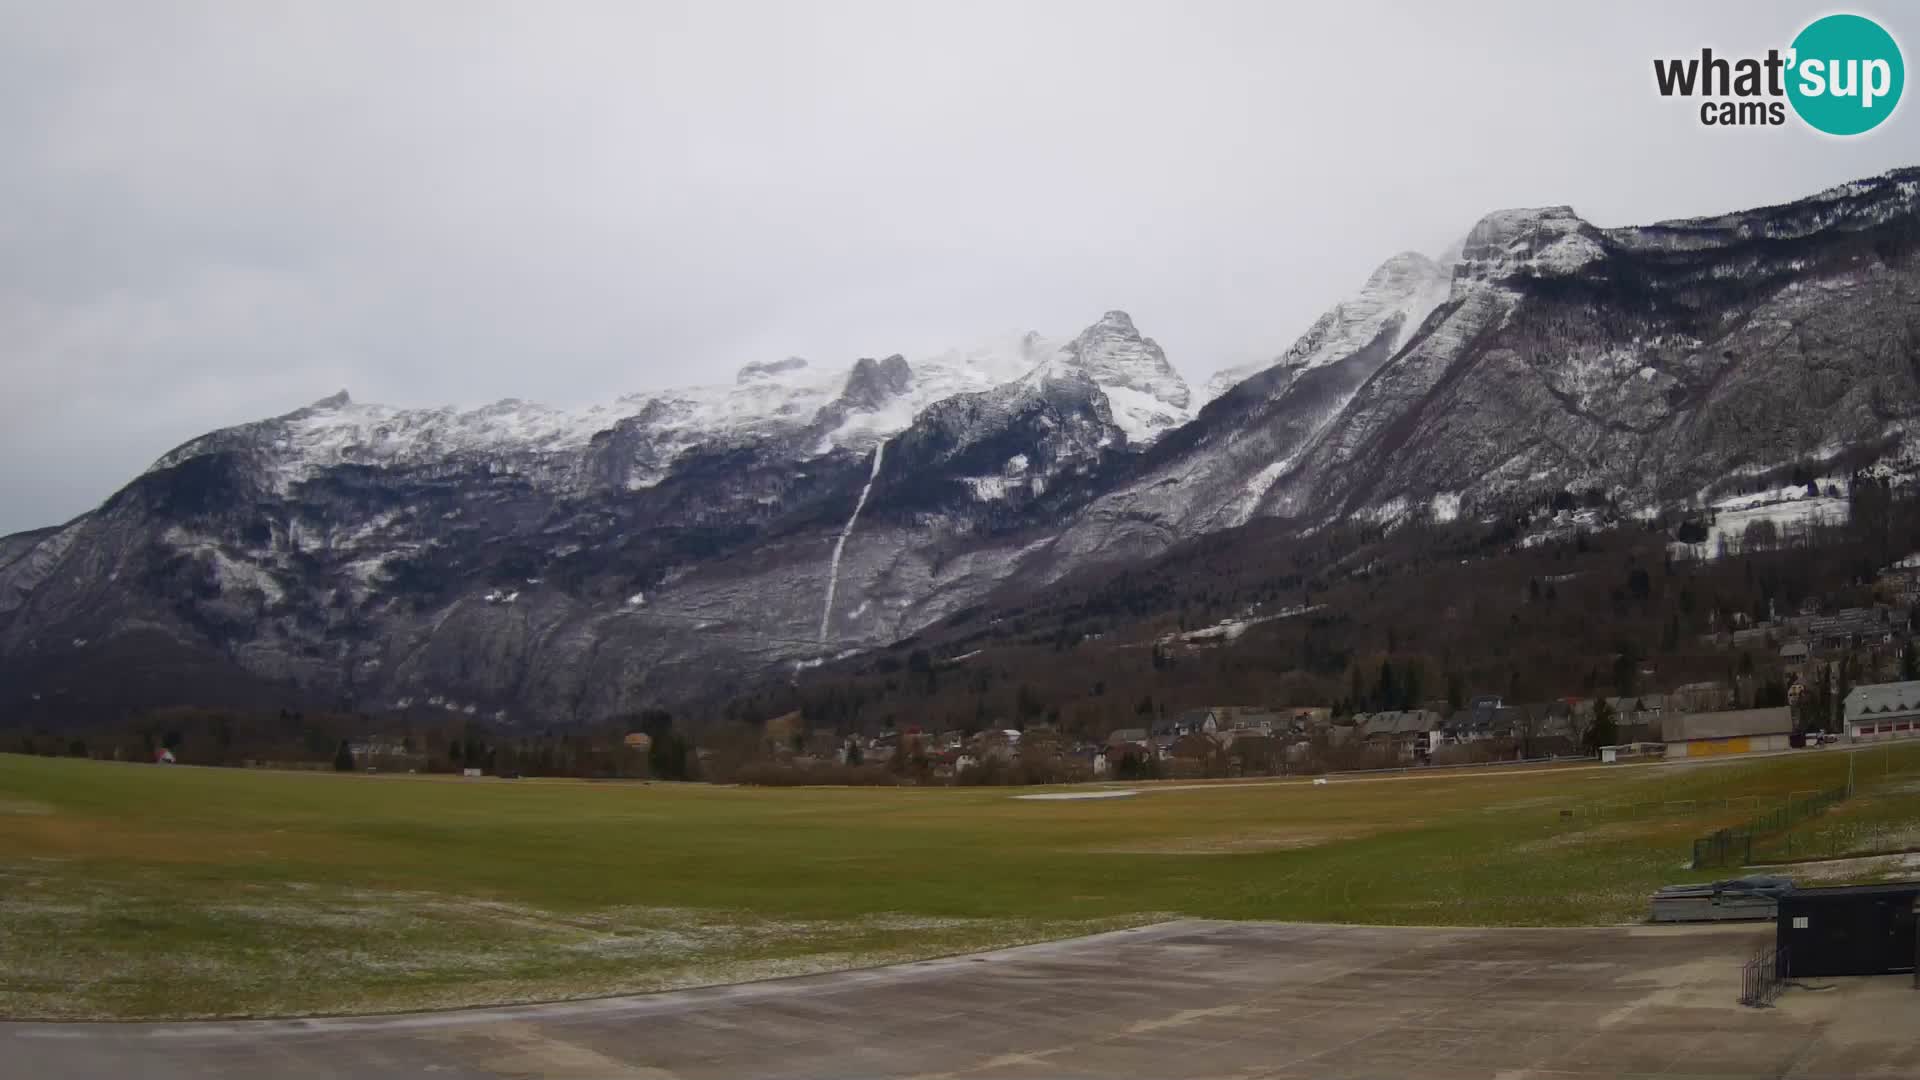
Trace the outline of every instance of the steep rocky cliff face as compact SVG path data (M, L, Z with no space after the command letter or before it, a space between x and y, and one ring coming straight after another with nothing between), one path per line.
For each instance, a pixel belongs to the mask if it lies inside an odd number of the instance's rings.
M1072 513L1108 461L1134 453L1184 418L1188 390L1156 346L1117 311L1065 345L1028 333L914 362L897 355L822 374L798 358L746 366L730 386L642 395L571 413L511 400L473 411L388 409L337 395L281 417L210 434L169 453L100 508L62 528L8 538L0 547L0 693L29 700L117 701L116 683L78 676L156 655L184 675L179 685L140 693L178 701L206 700L205 668L178 665L177 650L196 650L271 687L366 709L435 708L508 723L592 718L897 637L999 582L1019 533Z
M1317 518L1362 514L1390 517L1426 506L1444 514L1486 512L1545 487L1596 488L1638 507L1683 500L1737 477L1800 461L1829 459L1848 448L1877 447L1903 462L1910 457L1909 429L1920 410L1920 215L1920 173L1909 170L1831 190L1799 203L1722 217L1601 231L1560 208L1492 215L1476 226L1455 269L1451 298L1416 338L1356 396L1332 431L1271 488L1256 512Z
M1193 422L1173 432L1142 458L1136 474L1096 500L1052 544L1055 566L1066 568L1103 553L1153 554L1188 534L1246 523L1271 485L1290 470L1304 450L1323 438L1356 394L1416 333L1448 294L1448 271L1421 255L1403 252L1379 268L1355 296L1332 307L1273 364L1232 373L1242 376L1210 401Z
M1904 170L1777 207L1634 228L1598 229L1564 207L1496 212L1472 227L1455 257L1394 256L1271 364L1231 373L1193 395L1156 344L1115 311L1067 342L1024 333L940 356L875 358L826 372L798 358L747 365L730 385L632 396L580 411L508 401L476 410L395 410L336 396L274 419L209 434L170 453L95 511L62 527L0 540L0 702L139 704L210 699L217 680L368 709L437 709L512 724L587 719L693 693L713 692L907 634L992 592L1156 554L1184 537L1264 519L1305 530L1347 518L1480 517L1563 488L1598 489L1634 508L1681 502L1772 468L1862 453L1906 469L1920 392L1920 171Z
M1780 206L1711 218L1601 231L1564 207L1497 212L1475 224L1449 268L1404 254L1382 266L1354 299L1331 308L1281 359L1232 386L1140 458L1134 470L1067 524L1054 546L1054 565L1070 566L1105 549L1150 556L1183 537L1265 516L1312 528L1352 516L1394 523L1415 514L1484 516L1561 488L1601 491L1634 508L1682 502L1745 476L1865 449L1906 470L1915 456L1909 433L1920 410L1920 170L1905 170Z

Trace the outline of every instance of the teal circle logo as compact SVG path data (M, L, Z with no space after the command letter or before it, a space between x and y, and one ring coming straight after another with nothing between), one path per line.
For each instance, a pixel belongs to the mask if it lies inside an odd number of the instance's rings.
M1830 135L1849 136L1867 132L1882 123L1896 109L1904 84L1904 65L1899 46L1890 34L1873 20L1853 14L1836 14L1820 18L1803 29L1794 40L1787 93L1794 110L1809 126Z

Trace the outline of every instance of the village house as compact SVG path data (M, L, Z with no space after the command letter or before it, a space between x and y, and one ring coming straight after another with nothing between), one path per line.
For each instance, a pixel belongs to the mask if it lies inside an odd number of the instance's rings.
M1184 710L1171 718L1164 718L1153 723L1152 732L1154 737L1175 737L1186 734L1201 733L1212 734L1223 726L1216 710L1209 708Z
M1229 775L1245 775L1249 773L1270 773L1279 771L1286 765L1288 748L1281 738L1257 733L1248 733L1234 739L1227 747Z
M1513 725L1520 744L1518 748L1523 757L1538 757L1578 755L1585 752L1584 741L1586 732L1590 729L1593 717L1591 701L1586 712L1581 712L1568 702L1555 702L1547 704L1523 707Z
M1390 711L1368 714L1358 714L1354 717L1356 734L1370 745L1392 748L1396 757L1402 761L1425 760L1442 739L1445 719L1439 712L1422 709L1400 711Z
M1881 573L1876 580L1876 588L1888 602L1909 608L1920 604L1920 553L1901 560Z
M1843 609L1833 615L1812 620L1808 629L1809 636L1819 650L1831 652L1843 651L1857 646L1884 646L1892 643L1894 631L1890 609L1877 605L1870 608L1853 608Z
M1734 704L1735 691L1724 682L1714 681L1702 681L1683 685L1674 689L1668 696L1671 711L1686 714L1704 713L1724 710Z
M1617 729L1616 736L1618 743L1659 740L1663 715L1667 712L1668 694L1648 693L1637 695L1618 695L1587 699L1562 699L1571 709L1575 719L1574 726L1584 730L1592 725L1599 702L1604 701L1611 711Z
M1470 706L1456 711L1446 719L1442 726L1444 741L1450 743L1468 743L1513 736L1520 716L1518 709L1506 705L1499 695L1482 695L1474 698Z
M1287 730L1290 722L1283 714L1267 710L1249 710L1236 711L1229 724L1221 729L1222 735L1238 735L1255 734L1266 735Z
M1022 731L1010 729L989 729L979 733L969 740L968 750L973 757L979 760L995 759L1003 761L1010 761L1018 751L1022 737Z
M1461 744L1486 740L1492 737L1491 730L1492 714L1480 714L1470 709L1455 710L1448 718L1443 726L1443 740L1450 744Z
M1219 741L1208 734L1199 731L1177 736L1167 749L1167 757L1197 765L1202 765L1211 761L1223 752Z

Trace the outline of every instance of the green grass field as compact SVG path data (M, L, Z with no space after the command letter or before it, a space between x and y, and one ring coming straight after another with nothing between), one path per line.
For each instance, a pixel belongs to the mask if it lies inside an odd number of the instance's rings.
M888 962L1061 936L1175 916L1380 923L1560 925L1620 922L1643 918L1647 893L1660 884L1716 876L1684 869L1691 836L1744 819L1753 804L1844 781L1845 756L1834 750L1694 767L1626 766L1259 785L1147 786L1131 799L1019 802L1008 789L769 789L302 774L127 765L0 755L0 1016L124 1018L358 1012L600 995ZM1881 766L1886 784L1909 783L1920 753ZM1629 816L1605 810L1658 801L1666 810Z

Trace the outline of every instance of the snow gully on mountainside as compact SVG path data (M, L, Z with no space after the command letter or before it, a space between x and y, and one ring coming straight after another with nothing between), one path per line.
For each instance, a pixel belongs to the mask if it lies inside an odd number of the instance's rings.
M831 613L834 602L842 555L882 467L886 440L882 439L876 446L870 475L857 500L853 511L837 540L831 557L828 582L820 622L818 640L822 645L826 643Z

